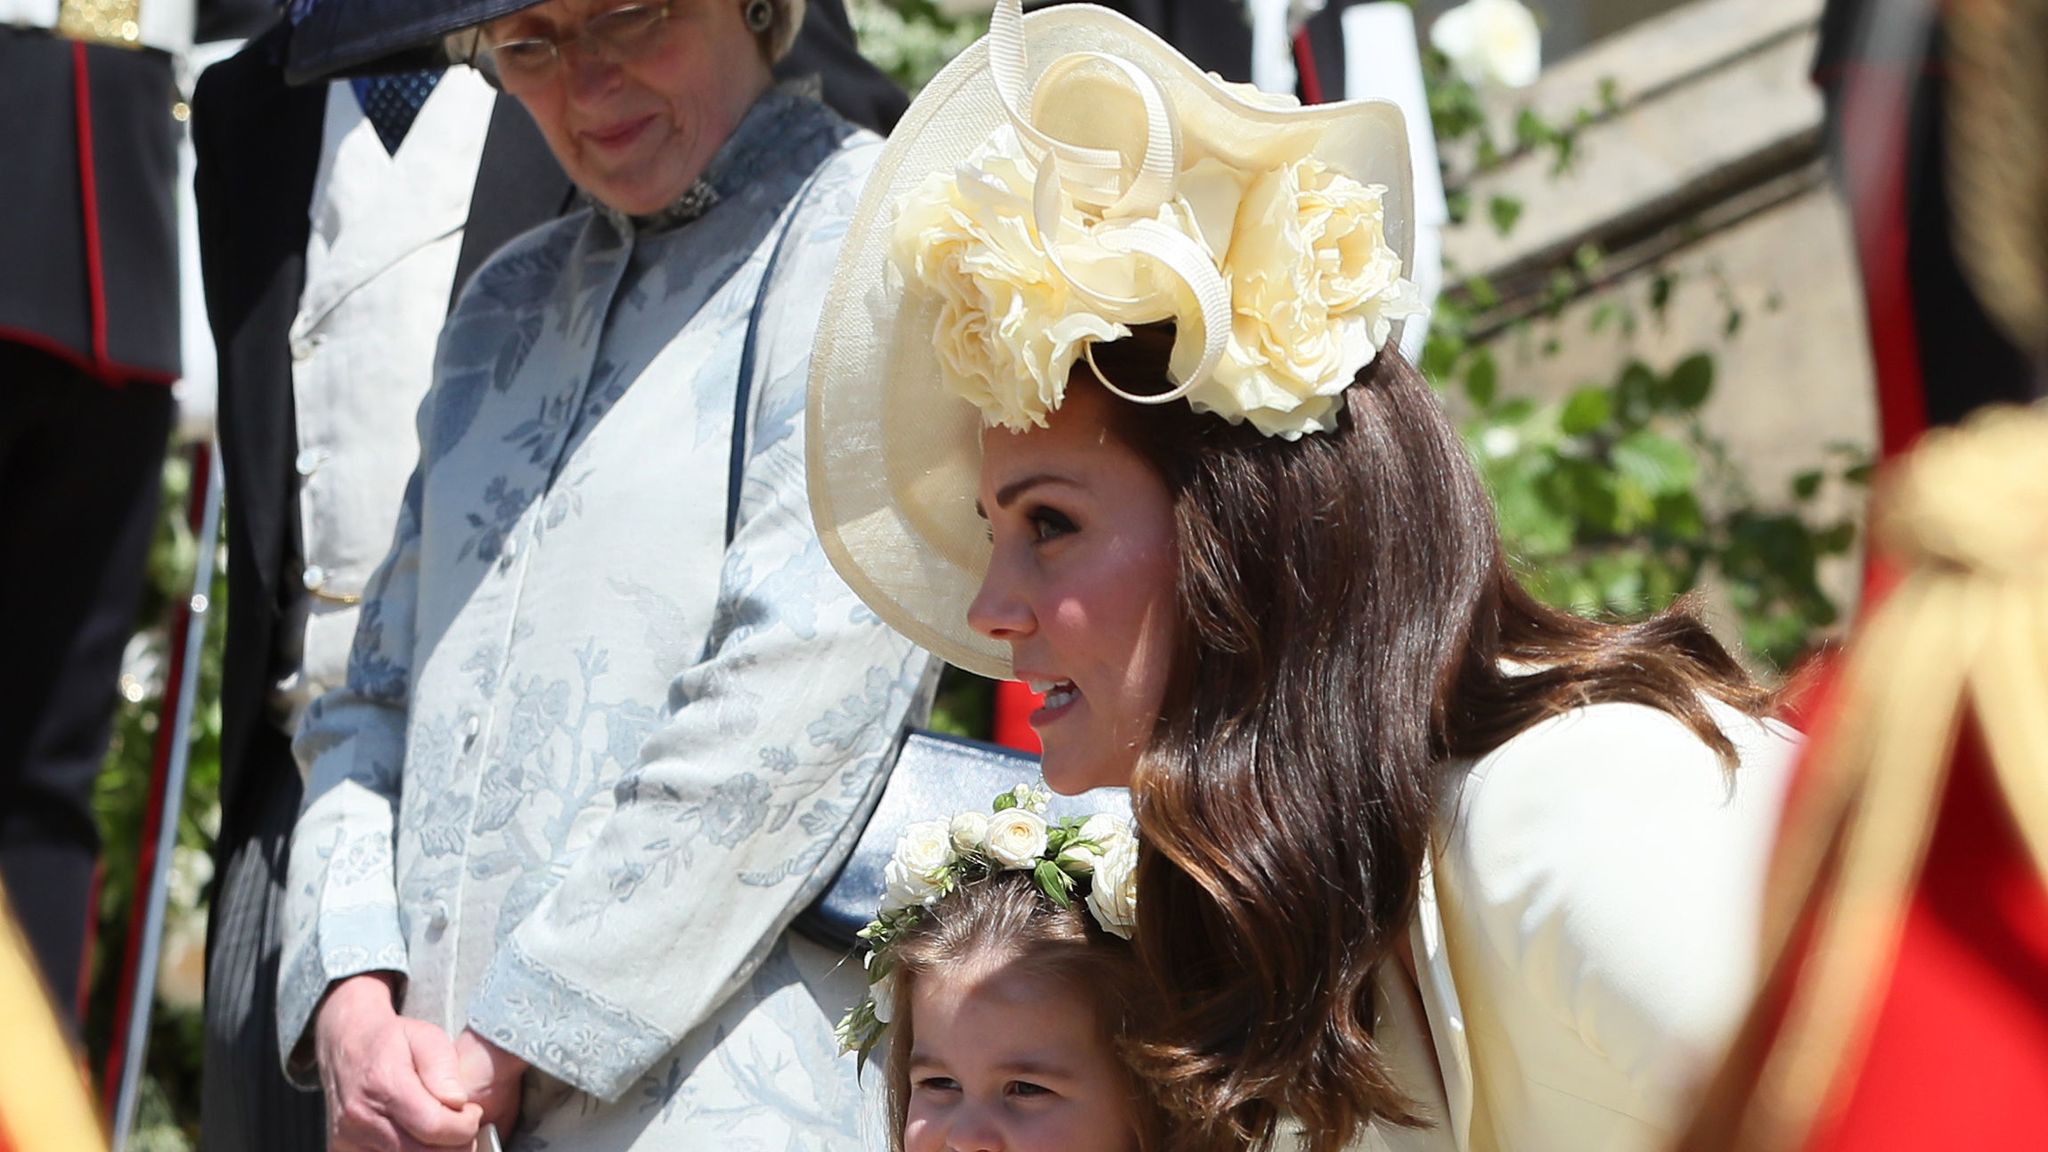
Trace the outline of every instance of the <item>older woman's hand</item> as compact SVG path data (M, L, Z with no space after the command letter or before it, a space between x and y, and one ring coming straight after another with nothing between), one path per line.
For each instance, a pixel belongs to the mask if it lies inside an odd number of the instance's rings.
M400 1016L395 1010L389 977L370 973L339 981L323 1002L316 1019L316 1051L328 1110L328 1152L420 1152L427 1149L471 1149L480 1129L483 1108L466 1098L454 1041L434 1025Z
M482 1108L482 1124L494 1125L501 1133L509 1132L517 1121L522 1093L522 1077L528 1066L524 1060L487 1041L472 1030L464 1030L455 1042L461 1084L469 1100Z

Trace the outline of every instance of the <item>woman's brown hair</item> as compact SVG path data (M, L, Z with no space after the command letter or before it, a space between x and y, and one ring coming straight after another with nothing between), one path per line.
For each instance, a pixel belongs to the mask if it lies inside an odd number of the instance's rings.
M886 1070L891 1152L904 1152L904 1124L909 1106L909 1065L915 1037L910 1010L911 991L917 981L933 973L995 962L1058 984L1086 1002L1128 1076L1126 1084L1141 1152L1167 1150L1167 1116L1147 1082L1131 1070L1128 1040L1140 1021L1156 1015L1154 991L1128 942L1102 930L1079 900L1062 909L1042 894L1029 871L1004 871L957 887L927 910L917 924L889 945L894 977L894 1009L887 1042Z
M1259 1145L1284 1115L1304 1124L1310 1152L1336 1152L1370 1122L1427 1123L1390 1077L1373 1033L1375 970L1392 955L1413 913L1441 775L1547 718L1593 702L1634 701L1672 714L1732 765L1736 751L1708 714L1707 697L1759 714L1771 700L1695 617L1676 609L1630 625L1591 621L1545 606L1524 589L1507 564L1485 488L1430 386L1390 347L1345 391L1337 429L1286 443L1183 405L1110 404L1112 431L1163 476L1174 504L1181 636L1161 721L1132 781L1141 834L1137 951L1169 1008L1137 1049L1141 1069L1187 1128L1177 1147L1207 1152ZM1095 350L1097 366L1127 392L1161 388L1172 329L1151 328ZM1084 366L1075 386L1097 387Z

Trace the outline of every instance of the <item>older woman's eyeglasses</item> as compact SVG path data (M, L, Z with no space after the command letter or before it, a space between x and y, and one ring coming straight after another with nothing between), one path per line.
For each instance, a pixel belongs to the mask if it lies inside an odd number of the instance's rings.
M487 80L506 92L517 94L538 88L556 77L565 47L573 45L583 54L614 64L634 59L654 49L670 14L670 2L634 3L611 8L590 17L578 29L551 36L529 36L495 42L480 34L472 59Z

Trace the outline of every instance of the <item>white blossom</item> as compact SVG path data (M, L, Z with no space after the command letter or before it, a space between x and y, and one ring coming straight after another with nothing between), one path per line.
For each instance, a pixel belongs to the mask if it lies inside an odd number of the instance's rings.
M1533 13L1518 0L1470 0L1440 15L1431 28L1430 43L1447 57L1460 76L1475 86L1521 88L1533 84L1541 70L1541 34Z
M1004 869L1026 869L1035 867L1047 847L1048 827L1043 817L1027 808L1014 807L997 814L991 819L986 838L987 851L990 858Z

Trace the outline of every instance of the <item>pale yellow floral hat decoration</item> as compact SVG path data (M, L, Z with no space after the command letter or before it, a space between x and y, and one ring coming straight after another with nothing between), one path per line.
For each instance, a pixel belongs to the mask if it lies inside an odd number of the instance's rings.
M921 91L883 149L850 225L814 347L807 421L809 492L817 532L836 570L884 621L952 664L995 678L1011 676L1007 646L973 632L965 615L988 564L986 525L974 511L984 430L1039 427L1061 402L1071 370L1092 363L1091 345L1129 335L1132 325L1174 322L1169 391L1141 397L1110 388L1134 404L1182 403L1287 440L1333 428L1341 392L1421 307L1404 271L1412 249L1412 176L1402 113L1391 101L1358 101L1307 107L1205 74L1143 26L1095 5L1060 5L1024 16L1019 0L999 0L988 35L965 50Z

